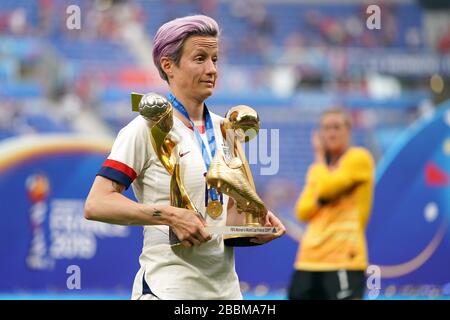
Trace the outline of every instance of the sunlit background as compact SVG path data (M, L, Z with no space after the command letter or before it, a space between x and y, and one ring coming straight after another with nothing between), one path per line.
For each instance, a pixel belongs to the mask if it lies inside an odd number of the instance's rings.
M320 112L329 107L345 107L350 111L354 122L353 143L369 148L377 162L377 182L373 212L367 231L370 263L379 267L381 277L367 282L367 299L448 299L450 295L450 179L450 12L448 1L402 0L393 1L321 0L204 0L134 1L2 0L0 6L0 298L50 299L129 299L142 245L142 228L117 226L85 221L83 217L83 203L96 173L107 155L117 131L137 115L131 111L130 92L167 92L167 86L159 77L151 58L152 39L159 26L168 20L190 14L202 13L217 19L222 29L219 64L220 80L215 93L207 102L212 110L222 116L233 105L246 104L257 110L263 123L259 138L246 148L258 191L269 208L280 216L288 229L287 236L265 246L236 249L236 265L245 299L285 299L296 253L305 227L294 219L293 207L302 186L307 167L313 160L309 134L316 125ZM71 289L68 279L71 275L70 266L77 266L81 272L81 289ZM380 13L379 29L374 28L369 5L376 5ZM74 19L78 11L80 19L79 30Z

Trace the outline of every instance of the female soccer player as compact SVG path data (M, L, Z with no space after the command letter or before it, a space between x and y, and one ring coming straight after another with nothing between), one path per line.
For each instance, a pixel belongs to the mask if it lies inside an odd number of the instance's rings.
M224 246L223 236L209 234L205 229L206 225L225 225L228 215L236 215L236 208L233 201L224 195L223 200L224 213L216 220L207 215L199 216L186 209L170 206L170 177L158 159L151 144L146 120L139 115L119 132L109 156L98 173L87 199L85 207L85 218L94 220L125 225L144 225L144 240L139 270L135 278L132 299L242 299L234 263L234 252L232 247ZM223 140L220 130L221 117L209 111L204 102L213 92L218 76L217 63L219 55L219 28L215 20L205 16L197 15L172 20L161 26L154 38L153 59L161 77L167 82L170 90L168 98L174 107L173 130L179 138L179 155L181 164L189 170L182 171L182 178L191 199L200 212L205 212L205 173L207 169L203 149L212 158L216 149L223 148ZM270 211L263 222L267 226L274 226L280 228L277 234L260 236L257 240L262 243L270 241L284 234L284 226ZM182 245L173 247L169 243L169 225L181 241ZM131 184L138 202L126 198L122 193ZM204 128L213 127L209 137ZM198 135L202 138L200 146Z

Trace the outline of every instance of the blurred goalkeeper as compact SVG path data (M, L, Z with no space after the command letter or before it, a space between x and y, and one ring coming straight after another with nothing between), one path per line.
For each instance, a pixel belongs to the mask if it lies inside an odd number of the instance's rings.
M351 146L351 132L352 126L350 117L345 111L336 108L325 111L321 116L319 130L312 133L312 144L315 160L309 168L304 187L295 207L296 217L307 224L307 229L299 250L289 292L289 299L361 299L364 293L365 283L365 270L368 264L365 230L371 209L373 193L374 173L374 160L366 148Z

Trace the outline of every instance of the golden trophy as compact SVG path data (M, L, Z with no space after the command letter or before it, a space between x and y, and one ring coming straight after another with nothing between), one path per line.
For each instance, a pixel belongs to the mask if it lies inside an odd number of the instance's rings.
M259 244L249 241L259 234L272 234L277 232L277 228L273 227L265 227L260 224L260 219L265 217L267 213L267 209L257 193L251 171L244 152L241 143L246 142L258 135L260 124L257 112L249 106L240 105L232 108L228 111L221 125L221 130L225 144L223 153L218 152L214 158L207 173L206 178L208 185L215 188L218 191L226 194L234 200L236 204L238 214L244 215L243 225L239 226L227 226L220 231L219 228L209 228L214 232L224 234L224 240L226 245L231 246L253 246Z
M207 186L230 196L235 201L238 214L243 215L244 220L242 225L212 226L207 226L206 230L213 234L223 234L226 246L253 246L259 244L249 241L259 234L269 234L277 232L277 228L260 226L259 219L265 217L267 210L263 202L257 194L250 169L241 145L257 135L259 128L259 119L256 111L247 106L238 106L230 109L221 125L221 130L225 145L224 152L217 152L209 167L206 177ZM148 123L150 139L153 147L158 158L171 177L170 184L170 202L171 206L188 209L193 213L205 218L192 202L181 179L179 159L177 148L178 139L172 130L173 124L173 105L164 97L155 93L142 94L131 93L132 110L138 112ZM209 201L206 211L213 220L222 214L221 206L217 205L217 201ZM171 245L179 245L180 241L170 227L169 236Z
M131 93L132 110L139 112L142 117L148 121L150 138L152 145L159 160L171 177L170 184L170 202L171 206L192 210L193 214L197 214L201 215L189 197L180 175L180 168L177 149L178 139L171 130L173 126L173 107L169 101L164 97L158 94L154 93L145 94ZM177 245L181 243L173 231L169 228L170 245Z

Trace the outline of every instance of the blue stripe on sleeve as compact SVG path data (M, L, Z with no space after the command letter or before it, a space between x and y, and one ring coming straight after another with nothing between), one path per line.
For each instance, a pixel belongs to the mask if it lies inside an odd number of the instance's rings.
M102 176L109 179L114 181L123 185L128 189L132 181L130 177L124 173L116 169L109 167L105 166L101 167L97 174L97 175Z

